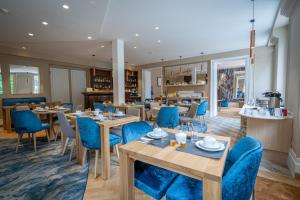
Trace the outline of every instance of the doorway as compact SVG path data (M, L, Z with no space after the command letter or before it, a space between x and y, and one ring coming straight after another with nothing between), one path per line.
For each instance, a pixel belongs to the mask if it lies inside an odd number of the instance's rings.
M253 87L252 78L252 68L251 70L248 56L242 56L240 57L236 57L228 58L213 60L211 62L211 86L210 91L211 95L210 102L210 116L214 117L213 116L225 114L231 114L236 115L240 109L249 99L253 98L252 85Z

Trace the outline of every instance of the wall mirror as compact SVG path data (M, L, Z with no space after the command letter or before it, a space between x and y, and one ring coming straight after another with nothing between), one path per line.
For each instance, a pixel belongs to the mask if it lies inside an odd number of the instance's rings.
M11 94L39 94L40 92L40 82L39 69L40 68L31 66L15 65L10 65L10 82Z

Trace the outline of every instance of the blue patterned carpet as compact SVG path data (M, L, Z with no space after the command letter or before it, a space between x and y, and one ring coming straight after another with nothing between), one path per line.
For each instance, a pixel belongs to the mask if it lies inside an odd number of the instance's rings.
M16 139L0 139L0 200L12 200L16 199L21 200L28 200L53 199L58 200L62 199L66 200L73 199L75 200L82 199L84 194L88 175L88 164L84 167L75 163L75 161L71 162L67 161L67 156L61 156L61 142L53 142L49 145L44 141L37 141L37 153L34 153L33 144L29 144L25 138L22 142L26 142L23 147L19 148L19 152L15 154L15 149Z

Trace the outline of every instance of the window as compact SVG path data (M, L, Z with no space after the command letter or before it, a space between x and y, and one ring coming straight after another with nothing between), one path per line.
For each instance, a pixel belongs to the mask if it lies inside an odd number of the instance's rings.
M10 78L11 94L36 94L40 93L40 80L39 71L38 67L27 66L15 65L10 65Z

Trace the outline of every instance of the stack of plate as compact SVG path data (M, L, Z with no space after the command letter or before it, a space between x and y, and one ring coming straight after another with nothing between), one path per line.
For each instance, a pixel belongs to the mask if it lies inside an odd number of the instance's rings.
M224 143L220 142L221 141L217 141L214 143L206 143L204 139L200 140L195 143L196 147L197 147L203 150L208 151L214 152L221 151L225 149L225 147Z
M147 133L147 137L154 139L160 139L165 137L169 135L164 131L152 131Z
M117 112L119 113L113 113L111 114L115 117L121 117L126 115L122 112Z

